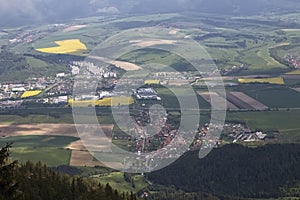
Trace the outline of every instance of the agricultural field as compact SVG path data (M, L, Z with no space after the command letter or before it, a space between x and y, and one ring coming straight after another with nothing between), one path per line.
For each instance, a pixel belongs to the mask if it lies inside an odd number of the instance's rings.
M171 89L175 92L176 92L177 96L180 97L187 98L196 96L198 101L198 106L199 104L200 109L207 109L211 108L210 104L201 96L197 93L191 94L187 93L186 89L184 88L177 88L171 87L173 88L167 89L169 88L155 88L155 89L158 94L158 96L162 98L162 103L165 108L176 109L180 108L179 102L177 98L174 93L169 89ZM190 105L185 105L184 104L185 108L190 108Z
M217 103L215 104L219 104L221 103L226 102L227 109L232 110L238 110L239 108L235 105L229 101L224 97L221 96L215 92L198 92L199 95L209 103L211 104L211 99L215 99L213 100Z
M110 60L112 59L105 58L98 56L88 56L88 58L100 61L116 66L118 68L120 68L127 71L133 71L140 70L141 68L141 67L133 63L124 61Z
M86 51L87 49L86 45L82 43L79 39L71 39L73 40L69 40L55 41L55 42L58 46L46 48L41 48L35 49L38 51L43 53L58 54L67 54L74 53L82 51Z
M171 53L163 50L152 48L143 48L126 54L119 58L119 60L125 61L137 64L138 65L143 65L143 69L155 72L163 72L170 71L169 67L170 67L180 72L188 71L192 71L194 70L193 66L185 60L177 55ZM148 65L151 64L151 66Z
M155 85L159 85L160 84L160 80L147 80L143 83L146 85L150 85L154 84Z
M227 120L230 121L245 122L252 130L261 130L266 131L271 133L279 131L279 137L280 141L289 143L290 142L294 143L296 142L300 142L300 138L299 133L300 129L299 126L299 122L300 110L291 110L289 111L268 111L246 112L227 112Z
M50 167L55 167L61 165L69 165L70 155L71 155L71 151L66 149L48 148L38 148L30 149L18 148L14 148L11 150L12 154L12 158L17 160L22 163L24 163L28 161L29 160L35 163L39 162L40 161Z
M27 91L22 94L21 98L25 98L37 96L37 95L41 94L42 91L40 90L34 90L30 91Z
M16 148L22 148L20 147L27 148L42 148L46 147L57 148L64 148L71 143L78 140L78 138L77 137L52 135L26 135L22 136L18 136L4 137L0 138L0 146L4 146L7 142L12 142L15 149Z
M134 99L131 97L113 97L109 98L105 98L98 100L81 100L75 101L72 99L69 100L69 105L73 107L81 107L98 106L107 106L105 107L119 106L130 105L134 103Z
M31 135L33 136L27 135L29 136L16 136L0 138L0 146L4 146L8 142L13 142L12 154L12 158L20 161L18 162L25 162L29 160L36 162L41 161L49 166L68 165L70 159L71 151L66 149L66 145L79 139L75 137L63 136L41 135L43 136Z
M78 137L78 134L74 124L26 124L22 125L0 125L0 146L3 146L7 143L13 142L12 157L22 162L26 162L28 159L36 162L40 161L50 166L66 165L79 166L86 166L90 167L99 166L103 166L103 164L96 160L86 151L86 148ZM101 149L106 151L110 146L107 138L106 137L102 139L98 137L94 138L90 137L91 140L100 142L99 146L87 146L87 148L97 148L97 150ZM103 125L102 128L107 137L111 137L112 133L112 125Z
M78 134L76 128L74 124L58 124L42 123L38 123L34 121L33 120L31 124L5 124L0 125L0 136L4 138L6 137L19 136L42 136L46 135L59 136L78 137Z
M84 151L72 150L70 161L70 165L73 166L80 167L90 167L101 166L105 166L102 163L96 160L94 160L94 158L88 151Z
M283 78L279 77L275 77L277 78L240 78L239 77L238 82L242 84L255 83L263 83L276 84L283 85L285 83Z
M265 110L269 108L265 105L252 98L245 94L240 92L231 92L230 94L232 95L238 99L248 104L256 110Z
M46 123L74 123L73 117L72 114L64 114L58 115L57 113L53 113L49 112L48 114L28 114L24 115L20 114L21 115L15 114L17 115L11 114L1 114L0 117L0 124L2 125L21 124L27 124Z
M274 87L276 86L257 87L253 87L249 86L251 87L240 88L240 91L243 92L253 98L267 106L271 108L299 108L300 106L300 93L294 90L284 86L280 86Z

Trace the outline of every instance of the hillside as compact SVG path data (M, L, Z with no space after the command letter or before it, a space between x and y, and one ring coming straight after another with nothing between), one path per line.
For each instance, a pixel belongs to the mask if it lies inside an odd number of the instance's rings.
M11 200L15 199L22 200L29 199L33 200L38 199L86 199L93 200L91 199L104 200L133 200L137 197L133 194L126 193L121 194L116 190L112 189L109 184L103 185L98 184L88 179L79 177L64 175L51 171L47 166L40 163L34 164L28 161L26 164L18 164L18 162L9 160L10 153L9 148L12 146L8 145L0 149L0 200Z
M179 189L190 192L206 192L218 195L227 195L248 198L276 198L286 196L300 197L300 191L299 187L300 179L300 145L285 144L283 145L278 144L276 145L268 145L257 148L250 148L237 145L228 145L213 151L201 161L198 157L198 151L188 152L173 164L159 171L155 172L149 174L149 179L155 183L170 186L172 185Z

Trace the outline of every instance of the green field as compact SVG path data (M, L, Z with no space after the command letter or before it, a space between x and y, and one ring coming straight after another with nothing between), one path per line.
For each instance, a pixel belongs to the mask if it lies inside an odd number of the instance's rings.
M143 16L136 16L123 18L113 17L103 17L103 16L81 19L81 23L89 25L81 29L69 32L57 31L49 34L45 37L31 43L18 45L13 49L18 52L24 52L34 54L40 54L33 49L53 46L55 41L74 39L79 39L86 45L89 50L83 56L92 51L106 39L116 35L121 31L146 27L162 22L170 27L180 19L183 28L178 30L176 37L179 36L183 38L187 36L199 42L215 61L218 67L223 68L229 68L235 65L239 66L243 64L248 65L248 69L238 73L247 74L276 73L285 71L289 68L270 55L270 49L274 48L278 49L278 54L282 58L289 52L297 52L299 49L296 38L299 37L299 31L282 31L280 26L276 29L275 22L272 28L266 24L257 22L250 24L242 21L238 24L231 24L229 19L225 17L224 19L218 18L216 24L207 21L207 16L201 14L197 15L189 16L189 14L181 14L171 13L166 14ZM125 54L119 59L139 64L157 63L170 66L180 71L193 69L190 65L175 55L157 49L151 48L142 48L139 50ZM31 59L27 61L35 66L34 69L38 69L46 73L49 68L45 67L45 63ZM155 33L151 33L153 38L173 38L168 32L158 31ZM126 36L126 32L122 34L130 39L135 38L135 33L139 39L139 31L129 31L130 35ZM167 69L161 66L152 67L151 71L163 71ZM202 21L208 24L200 28L194 25ZM293 44L294 49L285 49L281 48L288 44ZM191 47L189 54L195 53ZM195 54L200 60L200 55ZM45 26L39 29L44 30ZM253 16L256 21L257 17Z
M66 149L65 150L66 146L73 142L79 139L74 137L54 136L19 136L13 137L0 138L0 146L4 146L7 143L13 142L13 148L11 149L12 153L12 158L17 160L20 162L25 162L29 160L35 162L41 161L49 166L68 165L70 159L71 151Z
M41 107L22 110L24 109L14 110L12 111L2 110L0 114L0 124L26 124L47 123L62 123L73 124L74 122L73 114L71 108L39 108ZM113 117L112 117L110 108L96 108L96 112L98 116L99 123L110 124L114 123ZM79 110L79 114L75 116L82 116L82 123L89 123L90 117L84 117L86 112L85 108L81 110L79 108L75 111Z
M55 136L50 136L44 135L46 136L22 136L10 137L0 138L0 146L4 146L7 142L11 142L13 143L13 147L18 148L16 147L33 148L52 147L60 148L64 148L69 144L73 142L78 140L79 139L75 137Z
M181 72L186 71L192 71L194 70L193 66L182 58L176 55L162 50L149 48L146 48L131 52L122 56L120 59L126 61L134 63L139 65L143 65L152 64L151 67L144 67L143 69L155 72L164 71L162 72L170 71L174 71L174 69L177 71ZM169 69L172 68L173 70Z
M189 94L184 87L180 88L180 87L178 88L173 88L167 89L169 88L157 88L155 89L160 97L162 98L163 105L167 108L180 108L178 100L175 95L170 89L172 89L177 93L179 97L182 97L187 98L196 96L198 100L198 104L200 109L208 109L210 108L210 104L206 101L199 95L194 93L195 94ZM183 105L184 108L191 108L191 105Z
M239 91L245 92L248 95L256 99L271 108L300 108L300 93L289 88L284 86L261 86L257 85L257 87L253 86L245 87Z
M35 114L31 114L24 116L9 114L7 115L0 115L0 118L1 124L25 124L44 123L74 123L73 116L70 114L60 115L62 116L57 117L50 114L50 115Z
M129 183L124 180L124 174L120 172L114 172L105 176L94 178L94 180L104 185L107 183L109 183L113 188L117 188L119 191L124 192L132 192L130 191L136 192L141 191L139 190L143 189L148 186L148 185L145 180L145 178L141 175L137 175L133 176L133 180L135 187L132 187Z
M227 113L227 121L236 121L245 122L250 128L254 130L273 131L280 131L280 139L284 142L300 142L300 131L299 124L300 110L295 110L293 111L271 111L249 112L231 112Z
M68 165L70 160L71 152L70 150L53 148L37 148L33 149L29 148L12 148L11 153L12 159L18 160L19 162L24 163L28 161L29 160L35 163L39 162L40 161L50 167L54 166L53 167L61 165Z

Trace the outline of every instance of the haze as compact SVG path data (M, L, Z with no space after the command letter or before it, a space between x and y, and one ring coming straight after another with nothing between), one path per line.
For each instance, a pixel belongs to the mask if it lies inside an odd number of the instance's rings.
M188 12L188 11L220 14L241 15L249 15L287 10L285 11L292 11L300 8L300 2L296 0L287 0L283 1L277 0L255 0L251 1L241 0L166 0L105 0L66 0L62 1L54 0L9 0L0 0L0 27L7 27L25 25L36 23L48 23L61 22L65 20L97 15L109 15L142 14L176 12Z

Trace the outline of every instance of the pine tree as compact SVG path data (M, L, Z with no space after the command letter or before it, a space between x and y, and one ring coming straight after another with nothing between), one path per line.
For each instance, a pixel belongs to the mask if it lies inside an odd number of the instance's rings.
M16 194L17 189L17 185L15 180L14 177L14 171L16 167L17 163L17 161L10 162L9 158L10 154L9 148L10 149L12 144L8 143L5 147L1 148L0 153L0 199L12 199L16 198L17 192Z

